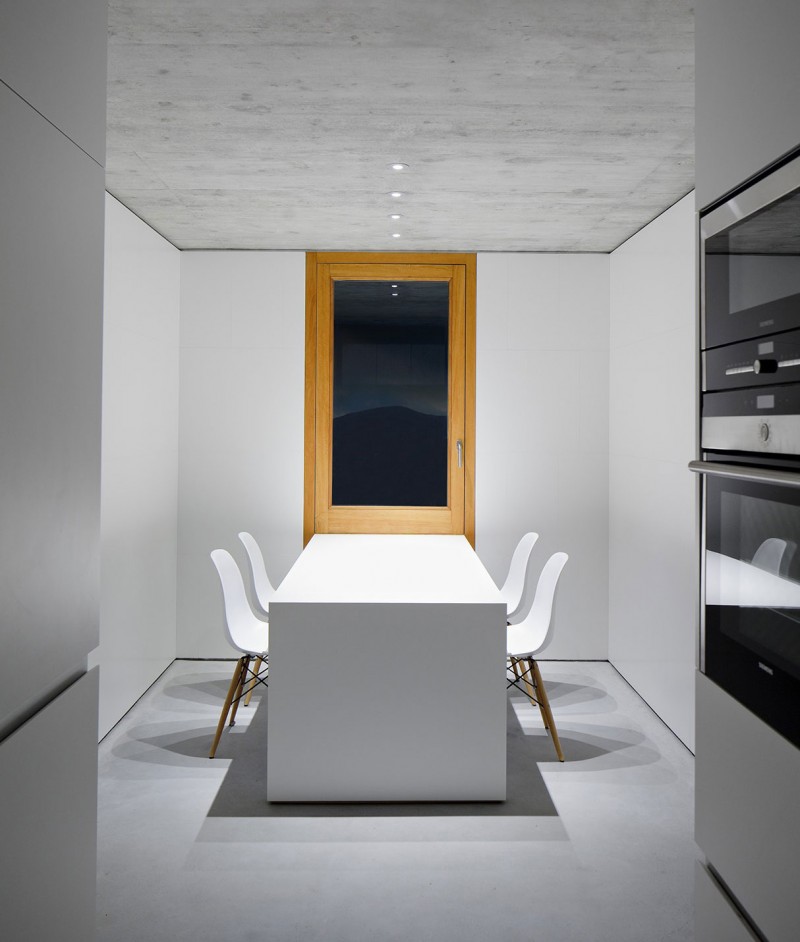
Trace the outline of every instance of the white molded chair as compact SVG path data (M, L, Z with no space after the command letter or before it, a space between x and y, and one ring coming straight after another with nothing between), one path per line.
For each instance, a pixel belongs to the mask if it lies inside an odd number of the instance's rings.
M538 538L538 532L528 532L520 540L513 553L506 579L500 591L507 606L507 617L510 621L513 616L517 615L521 604L525 587L527 569L531 553Z
M269 612L269 603L275 591L268 577L262 553L256 539L248 532L239 532L238 536L245 548L249 561L255 600L261 613L268 618Z
M268 652L269 624L254 614L249 604L240 570L231 554L223 549L215 549L210 555L219 575L222 588L224 605L224 624L227 640L242 655L237 662L224 704L209 756L214 757L224 726L230 712L230 726L234 725L239 702L243 694L245 684L250 680L249 692L256 683L266 684L266 677L268 673ZM255 669L250 669L250 663L255 657L260 665Z
M545 727L551 735L559 761L564 762L564 757L543 680L534 656L543 648L550 638L553 627L552 615L556 590L560 575L569 557L563 552L557 552L550 557L540 574L532 606L523 620L507 627L507 654L513 676L507 684L523 691L540 710Z
M269 616L269 603L275 591L268 576L260 547L254 537L247 530L237 534L246 550L249 562L254 601L259 612L268 620ZM244 704L248 706L256 683L252 681L249 686ZM261 660L257 659L254 670L257 675L261 668Z
M797 548L795 542L773 537L764 540L757 549L751 560L752 565L780 577L786 576Z

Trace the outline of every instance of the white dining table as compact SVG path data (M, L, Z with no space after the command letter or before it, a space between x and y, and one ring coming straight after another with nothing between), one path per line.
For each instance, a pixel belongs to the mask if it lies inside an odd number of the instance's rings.
M496 801L506 798L506 607L495 584L464 536L442 535L317 535L310 541L270 601L270 680L268 704L267 798L275 802Z

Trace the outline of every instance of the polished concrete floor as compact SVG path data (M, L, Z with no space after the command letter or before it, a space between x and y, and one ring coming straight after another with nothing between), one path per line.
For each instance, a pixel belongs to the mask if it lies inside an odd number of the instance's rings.
M535 709L521 695L511 692L508 713L508 799L505 803L406 805L271 805L265 800L267 699L240 710L236 726L225 731L215 761L206 757L232 667L229 663L177 661L100 744L99 813L98 942L224 942L245 940L345 942L409 940L416 942L689 942L692 938L693 868L697 850L693 840L693 757L607 663L541 662L567 762L560 765Z

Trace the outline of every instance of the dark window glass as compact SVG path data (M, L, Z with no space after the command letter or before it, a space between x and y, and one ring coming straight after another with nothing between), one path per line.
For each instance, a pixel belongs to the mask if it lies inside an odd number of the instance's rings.
M334 372L332 468L332 504L342 506L447 506L448 365L449 282L338 281L334 283Z

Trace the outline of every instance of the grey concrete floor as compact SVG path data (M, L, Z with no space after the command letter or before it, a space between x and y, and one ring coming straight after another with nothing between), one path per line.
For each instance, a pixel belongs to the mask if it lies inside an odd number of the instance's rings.
M240 710L235 728L225 730L215 761L206 757L232 667L228 663L177 661L99 745L98 942L269 940L273 942L380 942L384 940L534 942L687 942L692 939L693 866L698 852L693 840L693 757L607 663L542 662L542 668L567 759L560 765L534 708L514 691L509 698L509 798L505 803L408 805L270 805L265 799L265 743L267 699Z

